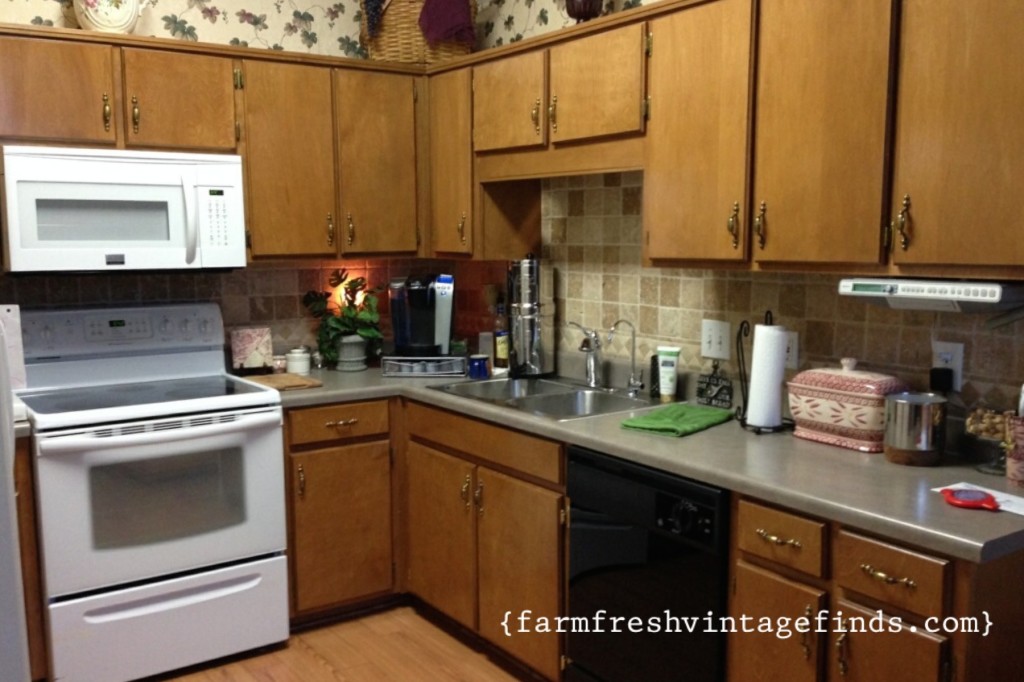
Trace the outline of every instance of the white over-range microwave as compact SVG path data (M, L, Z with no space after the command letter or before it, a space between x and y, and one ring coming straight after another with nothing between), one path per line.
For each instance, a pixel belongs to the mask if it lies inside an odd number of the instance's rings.
M0 170L3 192L1 202L4 233L4 267L6 271L23 272L153 270L245 267L246 261L245 229L241 159L236 155L226 155L4 145Z

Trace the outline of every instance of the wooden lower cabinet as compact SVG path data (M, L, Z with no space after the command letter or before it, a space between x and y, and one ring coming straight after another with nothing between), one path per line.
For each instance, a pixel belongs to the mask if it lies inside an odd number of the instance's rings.
M776 632L757 631L763 619L770 619L773 624L780 618L788 618L790 623L801 617L808 617L813 626L815 614L827 609L827 593L823 590L783 577L768 570L739 561L734 568L734 586L730 607L730 615L742 630L731 636L728 652L729 680L795 682L813 682L818 679L825 647L825 634L813 632L799 633L794 630L788 637L782 637ZM742 619L749 619L749 632Z
M34 476L30 438L17 438L15 451L14 472L19 540L21 555L21 566L24 594L26 623L29 648L30 675L33 680L47 679L48 675L47 643L44 622L44 606L39 548L36 520Z
M455 415L414 405L406 454L408 540L406 582L408 590L459 623L477 633L548 679L560 678L560 640L557 632L531 633L514 632L517 615L528 611L531 619L558 617L563 612L564 492L559 486L550 487L518 477L517 472L499 471L480 458L503 458L501 453L518 439L533 439L550 446L549 454L560 454L559 445ZM542 472L542 462L530 462L532 453L522 452L524 467ZM457 442L456 448L420 439L435 436Z
M291 573L291 593L292 614L299 617L317 613L390 593L393 588L391 465L387 400L289 411L288 493L290 516L289 566ZM361 436L358 431L363 426L379 433Z
M879 610L870 610L844 600L838 600L833 615L832 628L837 631L841 622L846 632L833 632L833 653L830 657L828 674L830 679L852 682L873 682L879 680L904 680L908 682L948 680L948 639L942 637L886 616Z
M1024 661L1024 652L1013 642L1012 628L1024 620L1024 608L1014 576L1024 575L1024 553L1013 554L981 564L937 556L885 539L870 537L838 524L745 499L736 503L733 528L731 614L740 629L742 615L772 628L770 633L735 632L728 637L728 679L735 682L786 680L853 682L884 680L891 682L966 682L1017 678ZM1011 623L1012 627L1000 629L998 623ZM797 618L808 618L798 629Z

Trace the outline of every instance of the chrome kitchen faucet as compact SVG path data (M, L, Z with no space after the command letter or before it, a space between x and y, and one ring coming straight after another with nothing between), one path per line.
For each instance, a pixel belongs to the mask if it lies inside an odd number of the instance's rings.
M630 329L630 355L631 359L630 372L630 376L627 385L627 392L629 396L634 398L638 397L643 386L642 375L642 370L638 375L636 365L636 328L632 323L625 319L619 319L610 328L608 333L607 342L611 343L612 339L620 324L626 324Z
M576 327L583 333L584 337L579 347L580 351L586 353L585 367L586 373L585 384L591 388L601 388L601 343L600 336L596 330L586 328L577 322L569 322L568 326Z

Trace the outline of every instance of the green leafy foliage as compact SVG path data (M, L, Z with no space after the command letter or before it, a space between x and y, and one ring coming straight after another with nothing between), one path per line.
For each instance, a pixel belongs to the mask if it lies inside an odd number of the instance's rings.
M377 290L369 287L365 277L349 278L347 270L333 270L328 281L332 288L342 287L342 300L340 305L333 300L333 291L308 291L301 301L313 317L318 319L317 340L319 350L326 363L335 364L338 359L338 347L341 337L357 334L372 344L379 342L384 337L380 331Z

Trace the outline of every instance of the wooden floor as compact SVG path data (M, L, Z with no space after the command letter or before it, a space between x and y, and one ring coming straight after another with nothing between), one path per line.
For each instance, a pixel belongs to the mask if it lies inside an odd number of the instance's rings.
M179 682L361 682L418 681L510 682L519 679L495 663L484 654L471 648L418 614L412 607L403 606L351 620L293 634L286 647L208 668L192 669L186 674L159 678Z

